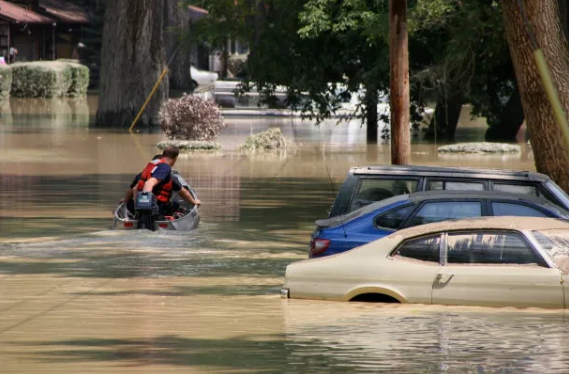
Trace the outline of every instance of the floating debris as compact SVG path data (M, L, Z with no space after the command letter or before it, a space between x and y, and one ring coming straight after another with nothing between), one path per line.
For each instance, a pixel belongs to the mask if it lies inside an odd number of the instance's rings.
M271 128L266 131L254 135L250 135L246 140L245 143L238 148L240 151L252 153L271 151L287 152L291 151L295 148L293 143L287 140L280 128Z
M487 153L491 154L512 153L520 153L522 148L518 145L516 145L501 143L477 142L473 142L471 143L463 143L455 144L444 146L438 147L438 152L443 153Z

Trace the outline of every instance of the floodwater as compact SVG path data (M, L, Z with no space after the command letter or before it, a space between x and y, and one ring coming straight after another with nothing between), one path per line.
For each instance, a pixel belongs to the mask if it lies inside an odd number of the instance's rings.
M155 152L161 134L130 134L87 127L94 113L94 99L74 101L15 100L0 108L0 373L353 373L395 372L400 373L569 373L569 325L564 311L445 307L417 305L383 305L313 301L280 300L279 291L287 264L307 257L307 243L315 219L324 217L349 166L389 163L389 148L387 144L365 145L365 131L356 123L337 125L328 122L320 127L292 118L228 119L229 126L219 138L223 152L181 157L176 166L191 183L203 202L201 227L190 233L134 233L109 231L111 212L132 178ZM418 142L412 146L414 164L534 169L531 151L524 144L522 155L457 157L436 155L436 144ZM276 125L299 146L293 155L244 156L234 149L250 134ZM479 140L485 129L465 116L458 140Z

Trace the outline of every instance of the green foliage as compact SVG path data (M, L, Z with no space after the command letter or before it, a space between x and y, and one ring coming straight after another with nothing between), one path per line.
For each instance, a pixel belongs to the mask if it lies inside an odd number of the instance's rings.
M228 37L246 40L251 46L247 69L248 79L239 89L240 93L256 88L262 95L261 104L274 105L276 101L275 90L285 88L287 95L287 103L307 116L319 120L330 117L338 108L338 99L363 94L367 90L389 92L389 0L242 0L194 0L193 4L206 8L211 14L195 25L193 32L212 46L222 46ZM496 0L408 0L409 46L412 110L415 118L428 101L442 101L458 92L473 105L473 114L486 116L491 124L495 123L507 99L515 87L515 78L505 37L500 6ZM370 102L364 101L354 114L364 119Z
M12 83L12 68L8 65L0 65L0 101L3 101L9 99Z
M243 1L227 0L184 0L181 6L192 5L200 7L208 11L208 16L201 19L192 25L192 30L181 37L188 41L201 42L206 42L210 47L222 49L226 47L228 38L247 40L251 38L252 32L248 21L255 13L254 1L248 0Z
M77 63L66 60L59 60L55 61L41 61L11 64L13 74L12 87L12 95L16 97L37 98L66 97L64 96L85 96L89 80L89 73L88 68Z

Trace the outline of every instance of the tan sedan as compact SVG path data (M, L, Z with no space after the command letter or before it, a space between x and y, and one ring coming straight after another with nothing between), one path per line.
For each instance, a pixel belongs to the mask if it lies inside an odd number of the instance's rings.
M283 293L284 298L436 304L557 308L569 307L569 287L563 283L569 279L569 222L550 218L502 217L449 221L419 226L399 231L387 237L338 255L293 263L287 267Z

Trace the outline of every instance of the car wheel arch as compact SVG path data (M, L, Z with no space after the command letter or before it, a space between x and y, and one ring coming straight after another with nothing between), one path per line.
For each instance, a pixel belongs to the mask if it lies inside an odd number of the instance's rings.
M384 295L394 299L400 303L407 303L408 301L398 292L386 287L374 286L364 286L355 288L347 292L342 299L345 301L351 301L354 299L363 295Z

